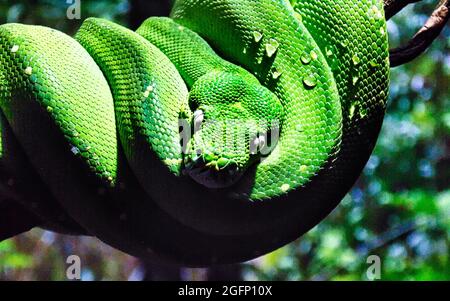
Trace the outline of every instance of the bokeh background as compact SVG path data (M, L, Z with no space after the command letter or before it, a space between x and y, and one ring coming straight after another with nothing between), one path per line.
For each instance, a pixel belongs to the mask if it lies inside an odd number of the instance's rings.
M323 222L297 241L271 254L240 265L214 267L210 269L190 269L160 264L148 264L113 249L93 238L64 236L37 229L10 240L0 243L0 280L66 280L66 257L76 253L82 260L82 280L367 280L366 272L368 267L366 260L369 255L378 255L382 261L381 276L383 280L450 280L450 28L448 24L443 33L423 56L409 64L393 69L389 105L382 132L375 151L358 182L336 210ZM40 0L18 1L0 0L0 24L11 22L46 25L71 34L77 30L83 19L93 16L109 19L135 29L145 18L154 15L168 15L171 0L127 0L97 1L81 0L81 20L68 20L65 15L69 4L64 0ZM393 47L405 42L422 26L438 1L426 0L406 9L389 21L390 42Z

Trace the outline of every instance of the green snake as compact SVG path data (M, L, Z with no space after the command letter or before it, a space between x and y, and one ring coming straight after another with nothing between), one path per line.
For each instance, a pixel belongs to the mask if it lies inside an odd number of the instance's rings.
M13 24L0 25L0 116L1 140L0 155L1 193L30 210L44 221L40 226L63 232L94 235L113 246L136 256L148 258L154 255L194 266L247 260L271 251L295 239L315 225L337 205L356 180L372 152L384 117L389 83L389 57L386 24L382 0L176 0L171 18L151 17L135 32L107 20L87 18L74 38L47 27Z

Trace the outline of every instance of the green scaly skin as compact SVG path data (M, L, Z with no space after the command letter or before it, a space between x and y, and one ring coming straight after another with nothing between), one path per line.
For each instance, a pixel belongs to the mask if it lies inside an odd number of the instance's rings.
M192 31L181 26L169 18L150 18L136 31L163 51L175 66L186 82L190 90L189 104L193 112L201 112L202 120L187 147L189 152L186 158L187 172L200 183L211 188L227 187L239 180L246 170L261 158L261 153L256 148L252 149L252 139L268 134L271 130L275 130L273 124L282 122L283 114L283 108L278 98L260 83L254 76L244 69L221 59L202 38ZM234 146L226 142L229 137L233 137ZM183 45L182 49L177 45Z
M295 1L279 0L176 0L171 18L149 18L136 33L110 22L98 19L87 19L74 39L48 28L15 24L0 25L0 96L2 141L0 164L3 179L19 179L18 198L37 215L71 231L79 224L91 234L128 253L147 258L155 253L167 259L194 266L247 260L273 250L293 240L316 224L337 205L359 175L373 148L384 116L389 80L388 46L382 0ZM219 148L218 143L226 137L207 122L214 120L225 121L241 119L249 122L231 128L233 136L244 137L233 147ZM257 137L277 133L281 135L266 154L248 152ZM184 153L179 134L180 117L196 130ZM29 187L29 193L19 194L36 177L42 178Z

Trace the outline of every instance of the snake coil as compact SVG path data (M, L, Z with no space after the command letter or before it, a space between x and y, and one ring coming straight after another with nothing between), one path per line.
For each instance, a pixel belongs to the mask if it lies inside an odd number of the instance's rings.
M372 152L384 117L389 83L388 42L382 0L290 0L176 0L171 18L149 18L135 33L109 21L91 18L86 20L74 39L47 27L12 24L0 25L0 192L4 199L18 202L44 221L40 226L66 233L94 235L113 246L138 257L149 258L155 254L166 259L193 266L244 261L272 251L295 239L318 223L337 205L356 180ZM206 187L186 174L186 149L180 141L180 119L202 127L200 134L210 145L221 139L201 121L217 118L239 117L249 119L256 115L279 120L278 141L264 158L245 157L244 164L235 153L203 153L200 159L209 167L208 174L229 182L223 187ZM236 170L242 171L231 185L227 176L216 176L225 170L232 176ZM274 128L257 128L258 131L276 132ZM199 160L198 154L189 160Z

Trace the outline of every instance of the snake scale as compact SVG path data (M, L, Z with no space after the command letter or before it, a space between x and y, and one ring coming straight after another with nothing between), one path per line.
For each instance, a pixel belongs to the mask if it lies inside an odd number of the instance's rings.
M170 18L151 17L135 32L109 21L95 18L86 19L74 38L46 27L17 24L0 25L0 181L2 198L19 203L43 221L39 226L64 233L92 235L121 250L142 258L158 257L192 266L237 262L251 259L281 247L312 228L338 204L359 176L375 145L385 112L389 81L388 41L382 0L325 0L176 0Z

